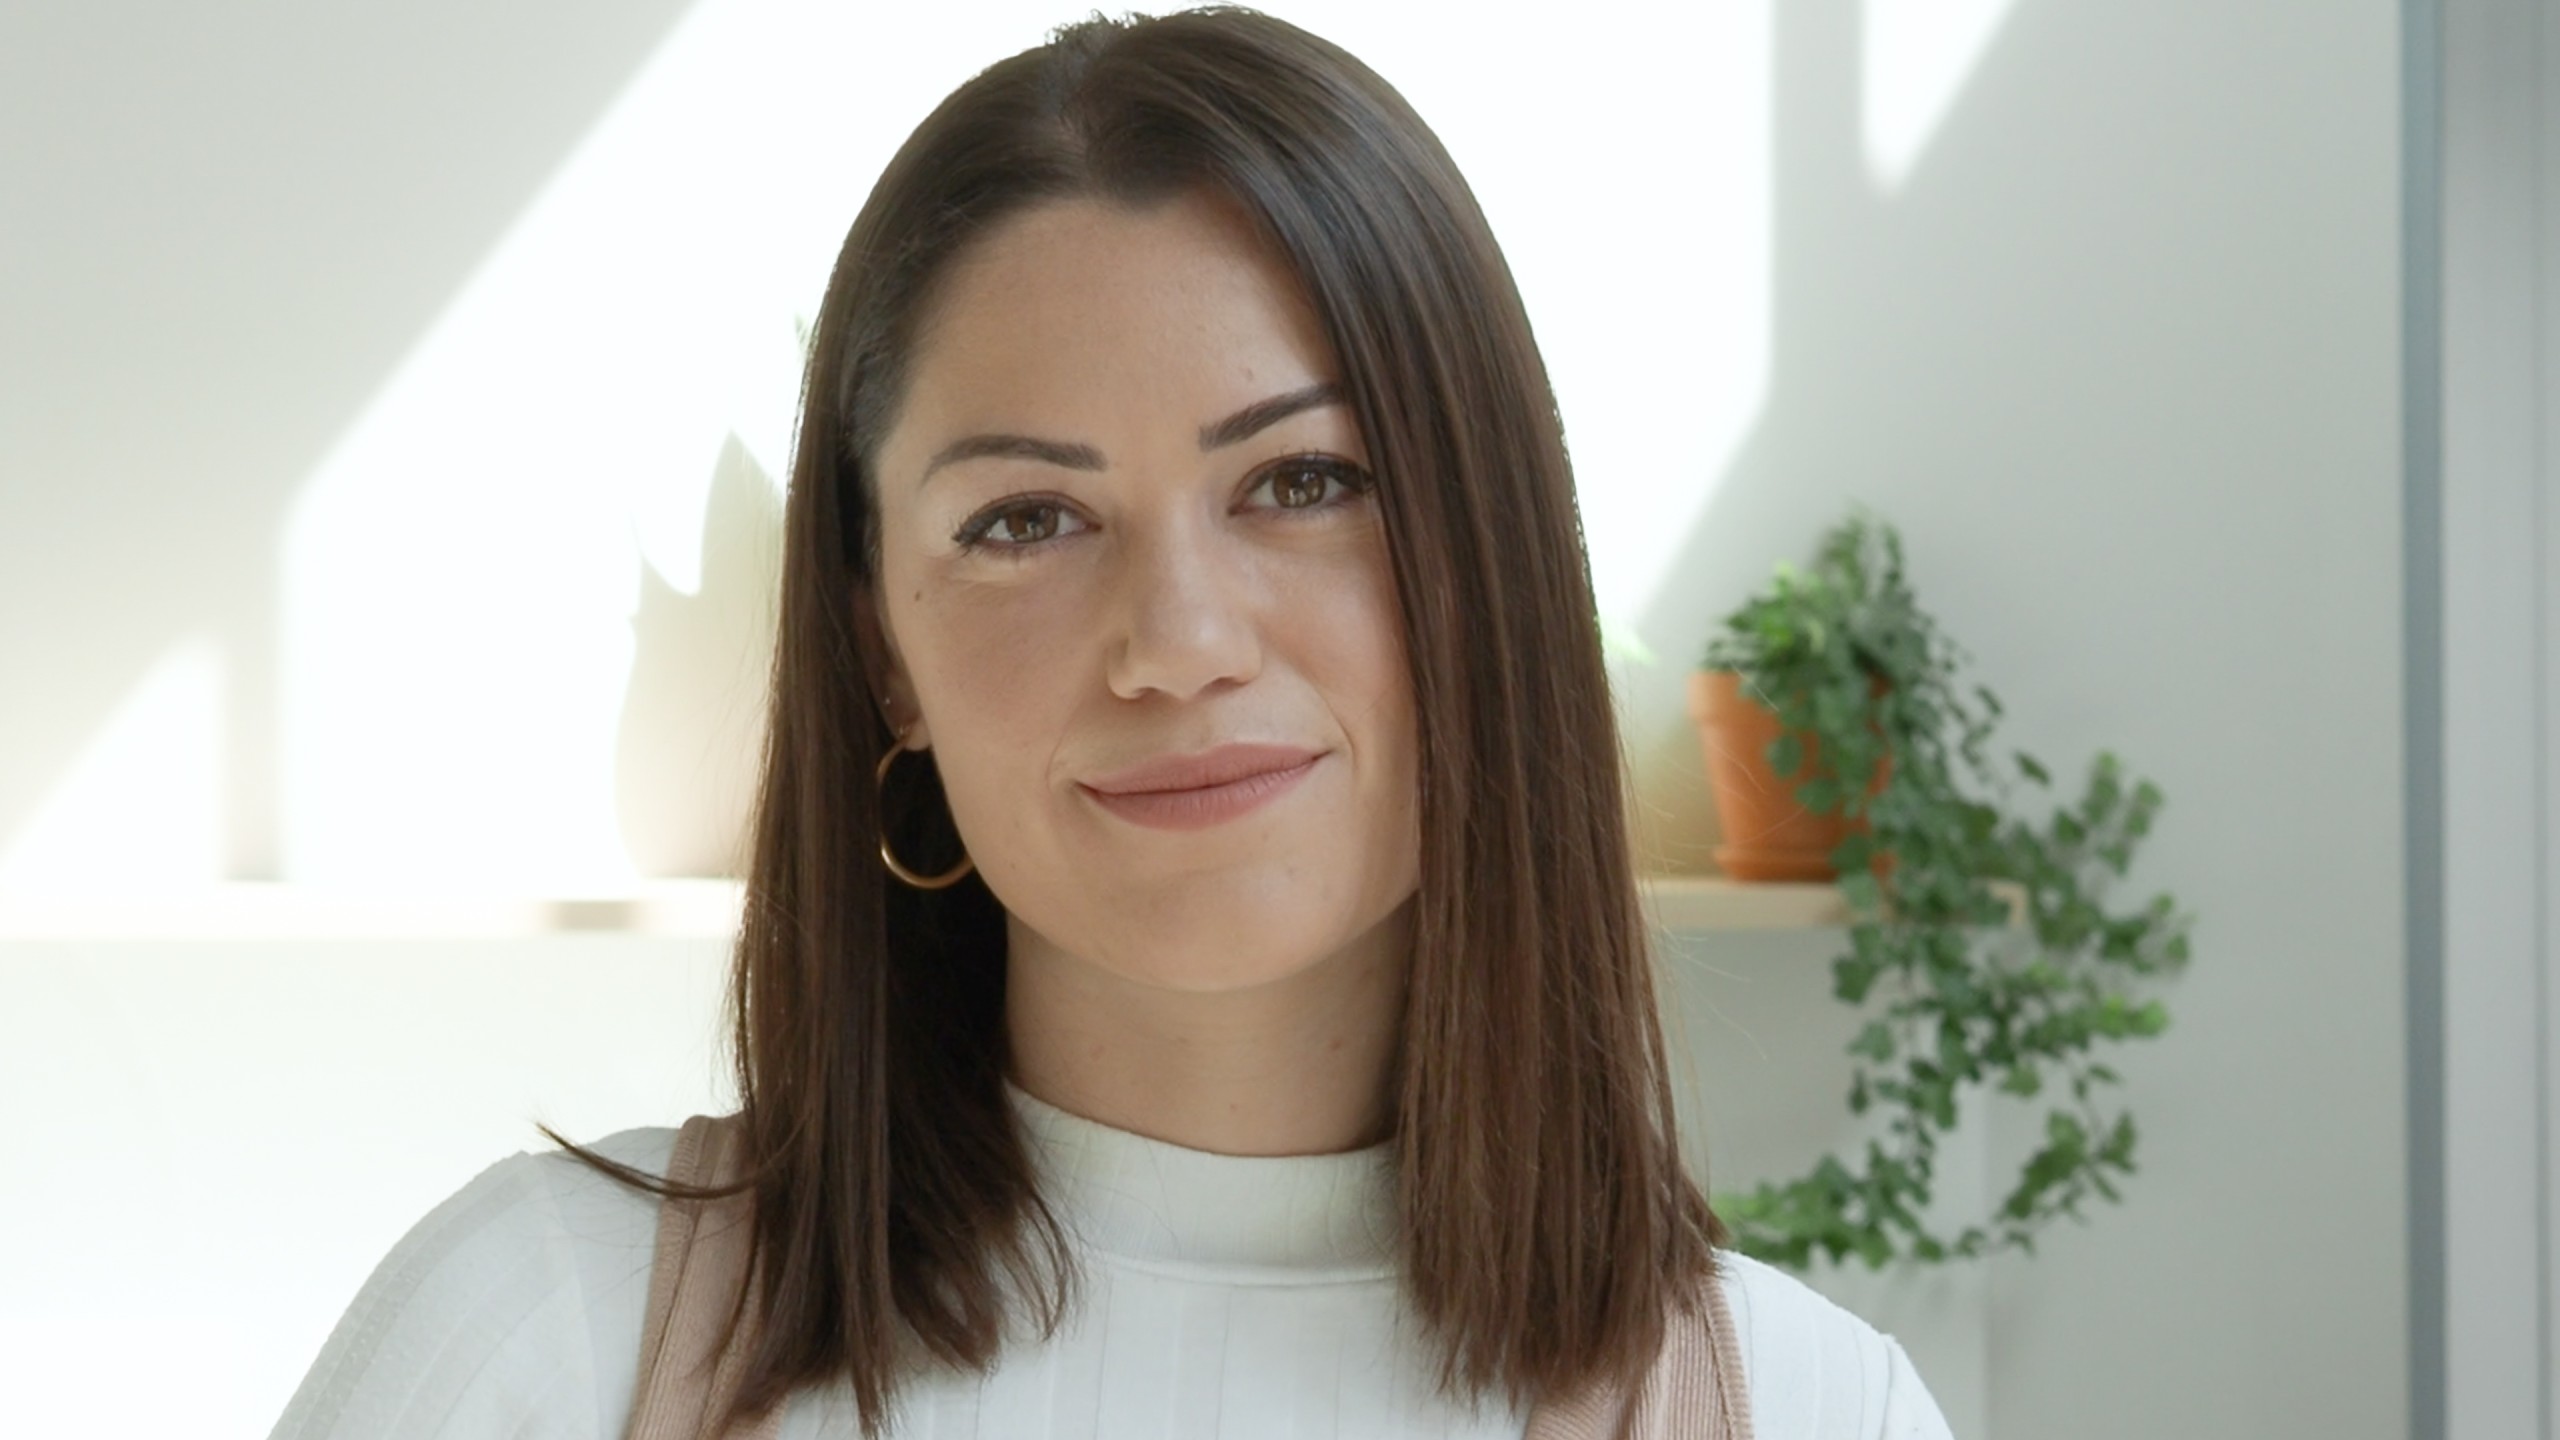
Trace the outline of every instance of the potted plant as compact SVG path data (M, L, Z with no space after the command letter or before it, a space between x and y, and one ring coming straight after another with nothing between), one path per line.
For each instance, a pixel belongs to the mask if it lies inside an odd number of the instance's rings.
M1869 821L1839 811L1814 808L1794 792L1822 771L1820 737L1809 730L1784 731L1770 703L1746 689L1751 679L1741 668L1700 668L1689 674L1689 713L1700 731L1702 752L1723 838L1710 855L1717 869L1734 879L1768 882L1821 882L1835 879L1834 852L1847 835L1869 833ZM1801 578L1783 565L1777 577L1778 595L1752 622L1776 627L1793 623L1794 588ZM1888 784L1893 758L1888 752L1877 759L1866 797L1871 801ZM1890 874L1891 856L1879 851L1869 867L1878 881ZM1880 694L1888 682L1877 674L1872 693Z
M1876 1269L1901 1255L1927 1263L2033 1245L2035 1233L2061 1213L2077 1219L2089 1194L2120 1199L2111 1174L2131 1175L2137 1131L2130 1113L2100 1103L2118 1074L2092 1056L2097 1043L2158 1035L2167 1024L2164 1008L2135 989L2186 964L2188 923L2166 894L2121 915L2102 905L2103 877L2124 875L2163 798L2148 780L2129 785L2114 754L2099 753L2082 796L2040 824L2014 812L2012 789L1983 753L2002 706L1986 687L1972 686L1973 710L1955 683L1960 652L1918 606L1903 576L1900 536L1862 507L1825 536L1810 574L1780 563L1774 585L1729 615L1703 658L1692 707L1722 719L1743 701L1765 707L1758 777L1743 783L1792 795L1807 816L1831 822L1829 865L1852 912L1848 952L1833 961L1834 994L1867 1017L1848 1049L1858 1062L1847 1098L1852 1114L1881 1113L1886 1131L1854 1165L1827 1157L1804 1177L1717 1198L1743 1252L1801 1271L1818 1249L1835 1263L1855 1253ZM1932 1200L1937 1142L1956 1125L1958 1094L1985 1085L2025 1101L2048 1094L2043 1140L1994 1212L1948 1236L1920 1215ZM2048 769L2021 750L2012 762L2032 786L2051 787ZM2014 925L1995 881L2025 892L2024 926ZM1966 792L1964 776L1988 788L1988 800Z

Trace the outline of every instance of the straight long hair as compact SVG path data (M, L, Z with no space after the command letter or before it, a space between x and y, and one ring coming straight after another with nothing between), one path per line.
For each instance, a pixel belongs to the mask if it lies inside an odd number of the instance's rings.
M755 1256L731 1324L754 1317L755 1338L729 1418L761 1414L800 1387L848 1381L868 1437L884 1429L895 1389L918 1360L988 1368L1021 1301L1047 1336L1073 1305L1075 1269L1005 1095L1004 910L979 877L927 892L893 881L877 854L884 834L906 865L937 870L963 850L931 764L908 757L874 783L889 747L871 611L879 557L874 464L940 279L973 238L1035 205L1082 196L1135 207L1202 190L1236 202L1295 273L1319 318L1374 466L1417 708L1420 869L1405 1017L1393 1075L1401 1288L1435 1348L1437 1385L1453 1399L1492 1391L1523 1407L1602 1383L1635 1384L1661 1348L1672 1309L1702 1306L1728 1234L1681 1160L1650 955L1625 829L1624 770L1559 414L1517 289L1473 194L1432 132L1387 82L1338 46L1250 9L1217 8L1077 23L969 80L933 111L891 160L847 234L813 334L788 494L777 653L746 900L728 996L746 1158L734 1185L683 1187L550 1136L600 1170L657 1195L701 1200L752 1192Z

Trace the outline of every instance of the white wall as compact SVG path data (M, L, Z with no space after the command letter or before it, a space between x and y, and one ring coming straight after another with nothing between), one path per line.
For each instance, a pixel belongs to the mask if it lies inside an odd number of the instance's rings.
M207 7L132 0L33 0L0 8L0 183L10 218L0 229L0 858L55 876L98 867L99 833L122 834L148 879L279 874L281 554L285 516L314 470L685 7L679 0L518 5L478 0L413 9L285 0ZM179 683L153 689L145 680L175 656ZM156 775L147 795L116 777L137 769ZM101 747L121 713L129 743Z
M0 944L0 1129L11 1145L0 1209L12 1242L0 1250L0 1371L11 1398L11 1434L77 1437L266 1435L350 1299L388 1250L428 1209L503 1156L551 1149L536 1120L577 1141L736 1107L715 1015L727 957L720 941L565 935L523 940L36 943Z
M2127 1204L1986 1270L1822 1283L1912 1343L1965 1435L2399 1434L2406 1407L2400 920L2397 9L2385 0L2017 0L1932 8L1842 0L1606 7L1547 13L1274 3L1373 60L1437 124L1494 215L1558 377L1612 630L1660 658L1618 669L1654 858L1696 865L1713 834L1677 687L1711 623L1861 496L1903 528L1918 589L2011 708L2007 737L2072 774L2102 745L2167 791L2168 805L2123 898L2169 890L2200 919L2169 1035L2120 1057L2145 1139ZM822 275L773 257L827 252L902 128L953 82L1075 8L972 6L946 28L895 33L861 11L839 49L758 50L791 16L747 4L440 7L413 17L268 0L239 7L16 5L0 17L0 134L0 190L29 222L0 228L0 888L259 877L591 891L719 865L748 647L773 417L755 393L701 388L705 353L757 358ZM176 1296L216 1295L238 1275L165 1235L173 1174L213 1195L259 1171L334 1184L347 1221L323 1243L270 1234L300 1286L268 1349L238 1361L227 1433L257 1433L362 1271L404 1222L529 1135L536 1103L585 1131L701 1109L707 951L582 940L420 952L20 946L0 952L13 1127L44 1124L0 1221L75 1225L81 1262ZM651 230L644 275L732 276L759 255L761 286L688 297L681 345L609 332L674 425L619 491L546 460L600 403L561 338L614 294L560 268L611 219L661 215L629 167L719 177L721 157L668 152L687 117L739 144L839 98L841 193L722 191L694 223ZM1843 1139L1845 1011L1822 1000L1835 935L1686 941L1671 960L1712 1180L1781 1175ZM437 1083L366 1080L344 1037L421 999L424 973L466 1049L392 1048L377 1059ZM511 1026L538 1013L593 1055L654 1035L667 1067L585 1088ZM643 1010L620 1024L510 989L541 973ZM110 1247L58 1198L143 1184ZM542 609L553 648L512 651L489 594ZM1982 1175L2014 1171L2025 1113L1990 1108ZM739 118L709 102L744 66L776 100ZM859 82L809 92L774 78L816 55ZM483 711L494 694L524 706L484 730L417 721ZM480 359L513 353L549 369L493 386ZM299 1040L260 1019L281 995L310 1022ZM82 1376L62 1328L36 1375ZM58 1295L52 1268L0 1294Z
M2125 1202L1989 1271L1988 1435L2022 1437L2394 1436L2407 1433L2399 445L2397 6L2376 0L2262 0L2246 5L2021 0L1987 49L1930 147L1889 192L1868 172L1859 125L1859 11L1847 2L1781 5L1776 32L1774 365L1767 408L1682 545L1677 584L1644 617L1655 650L1685 658L1719 615L1860 496L1901 524L1917 589L2011 709L2003 734L2073 778L2101 746L2162 786L2168 802L2118 901L2166 890L2197 917L2192 972L2168 994L2170 1033L2121 1051L2142 1165ZM1806 1136L1767 1131L1768 1054L1802 1074L1797 1044L1820 1033L1809 1011L1801 1029L1760 1027L1757 1052L1699 1037L1710 1095L1736 1097L1709 1119L1714 1169L1732 1181L1799 1161ZM1636 672L1628 691L1638 762L1665 803L1663 848L1694 855L1710 833L1673 673ZM1728 942L1696 990L1745 1024L1786 964L1819 965L1832 951L1816 939ZM1992 1171L2014 1178L2033 1112L1995 1108Z

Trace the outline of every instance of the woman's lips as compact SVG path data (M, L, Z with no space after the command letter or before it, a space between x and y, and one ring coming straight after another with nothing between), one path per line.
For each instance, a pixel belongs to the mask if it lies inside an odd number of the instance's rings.
M1208 828L1239 817L1287 793L1310 772L1323 753L1269 746L1232 746L1194 756L1152 762L1079 786L1096 804L1117 817L1152 829L1186 830Z

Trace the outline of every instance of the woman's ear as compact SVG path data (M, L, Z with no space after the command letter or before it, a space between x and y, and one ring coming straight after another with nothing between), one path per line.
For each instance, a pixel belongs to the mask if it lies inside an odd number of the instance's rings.
M853 605L857 641L870 690L881 710L884 722L893 733L902 736L910 748L923 749L930 746L930 738L899 650L883 622L876 584L864 584L857 589Z

